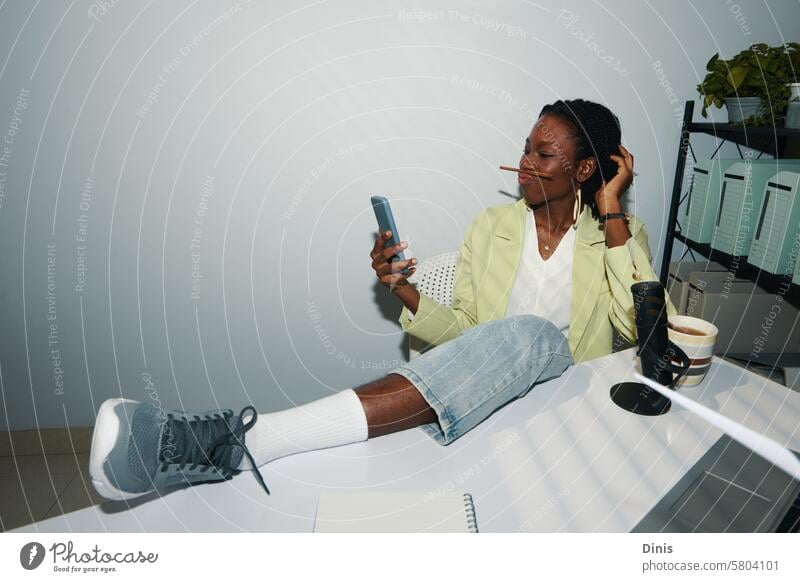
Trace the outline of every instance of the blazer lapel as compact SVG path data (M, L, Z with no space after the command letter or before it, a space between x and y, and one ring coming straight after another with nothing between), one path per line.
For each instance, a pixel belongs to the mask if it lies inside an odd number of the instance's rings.
M527 209L524 199L519 199L513 206L513 212L503 214L495 229L495 237L516 243L521 250L525 232Z
M588 207L584 207L579 217L573 258L572 289L570 326L568 337L571 350L575 352L585 333L590 319L595 309L604 277L605 268L604 264L605 238L603 230L599 229L599 224L594 220Z
M491 252L496 253L492 260L496 268L500 267L503 271L498 270L498 280L503 282L499 298L494 307L495 318L503 318L506 312L508 302L516 277L520 262L524 241L527 217L527 209L524 199L520 199L512 206L512 212L503 213L494 230L494 238Z

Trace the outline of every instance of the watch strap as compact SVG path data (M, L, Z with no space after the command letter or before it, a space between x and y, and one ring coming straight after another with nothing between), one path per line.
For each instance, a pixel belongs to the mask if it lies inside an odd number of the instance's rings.
M620 213L610 213L599 216L599 221L602 223L609 219L621 218L626 220L626 223L629 219L627 213L622 212Z

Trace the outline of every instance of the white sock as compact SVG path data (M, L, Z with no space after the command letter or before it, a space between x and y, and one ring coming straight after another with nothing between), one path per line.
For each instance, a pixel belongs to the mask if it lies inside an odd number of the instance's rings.
M292 409L266 414L259 414L254 426L245 433L245 444L252 454L258 467L275 459L300 452L338 446L368 440L368 427L366 415L359 399L352 388L343 391ZM252 469L249 459L245 454L237 468L247 470Z

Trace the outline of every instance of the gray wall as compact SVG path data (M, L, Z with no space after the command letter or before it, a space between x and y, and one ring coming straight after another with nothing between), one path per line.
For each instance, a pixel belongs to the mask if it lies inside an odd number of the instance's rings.
M798 2L456 2L354 1L282 2L36 2L7 0L0 11L0 181L1 429L91 425L99 403L107 397L158 398L164 406L197 410L253 404L266 412L305 402L375 378L403 359L398 303L375 283L368 256L375 228L368 195L381 192L392 199L400 227L419 258L457 248L468 223L483 207L509 202L497 190L515 191L514 176L495 170L499 163L515 163L539 108L559 98L583 97L605 103L621 117L625 142L635 155L638 177L625 203L647 222L658 265L683 100L693 98L707 59L718 50L728 56L752 43L798 40Z

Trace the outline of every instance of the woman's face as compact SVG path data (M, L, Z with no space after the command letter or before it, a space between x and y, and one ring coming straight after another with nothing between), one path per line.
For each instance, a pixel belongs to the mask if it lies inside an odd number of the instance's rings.
M558 117L544 114L534 125L530 135L526 138L524 152L520 161L520 168L531 169L548 174L549 178L518 174L518 182L523 193L529 204L536 204L568 197L572 198L579 184L591 176L596 161L593 157L582 160L576 164L575 155L575 141L570 134L571 129L567 123Z

